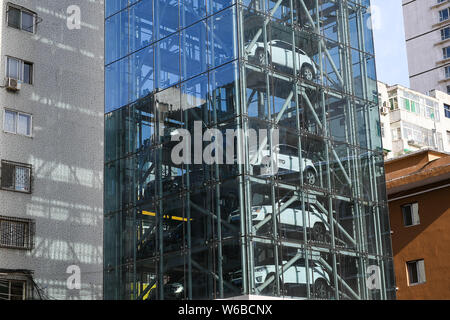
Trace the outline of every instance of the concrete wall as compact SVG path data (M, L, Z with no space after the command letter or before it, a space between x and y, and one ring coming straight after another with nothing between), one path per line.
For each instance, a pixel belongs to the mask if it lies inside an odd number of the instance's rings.
M103 20L103 1L85 0L11 0L11 3L22 6L37 13L40 21L34 34L8 27L6 23L7 1L1 1L0 22L1 37L0 42L0 82L5 81L5 55L17 57L34 63L34 81L33 85L23 84L19 93L8 93L4 88L0 88L0 111L3 119L4 108L9 108L32 114L33 118L33 138L3 132L3 120L0 127L0 159L32 164L33 174L32 195L0 190L0 215L35 219L36 226L35 247L31 252L0 248L0 268L33 270L37 284L53 299L102 299L103 181ZM66 284L67 276L66 270L69 265L78 265L81 270L82 290L68 290ZM81 10L81 30L68 30L66 22L68 5L78 5Z
M423 0L417 1L403 0L403 9L405 33L411 89L424 93L434 89L447 92L446 86L450 85L450 81L444 81L444 66L449 64L450 60L443 61L442 48L450 46L450 39L441 42L440 28L450 24L450 20L439 24L439 11L449 6L448 1L438 5L436 0Z

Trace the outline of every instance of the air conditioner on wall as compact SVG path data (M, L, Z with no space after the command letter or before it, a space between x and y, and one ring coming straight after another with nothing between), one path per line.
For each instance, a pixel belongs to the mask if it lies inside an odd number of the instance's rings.
M380 108L382 116L383 115L387 115L389 112L389 108L384 106Z
M21 88L21 84L19 80L11 78L6 78L6 89L10 91L19 91Z

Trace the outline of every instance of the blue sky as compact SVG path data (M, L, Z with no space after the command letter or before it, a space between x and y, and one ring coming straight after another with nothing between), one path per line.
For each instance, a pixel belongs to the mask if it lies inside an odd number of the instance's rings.
M376 60L377 75L377 79L390 85L398 84L409 87L409 81L405 41L403 19L401 0L371 0L371 5L373 6L372 13L374 40Z

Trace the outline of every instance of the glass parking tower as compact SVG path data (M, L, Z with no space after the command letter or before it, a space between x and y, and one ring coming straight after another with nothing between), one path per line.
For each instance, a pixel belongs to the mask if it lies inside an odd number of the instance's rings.
M105 37L105 99L104 298L109 299L216 299L244 295L259 295L305 299L395 299L393 268L383 162L369 0L109 0L106 4ZM251 139L256 131L259 140Z

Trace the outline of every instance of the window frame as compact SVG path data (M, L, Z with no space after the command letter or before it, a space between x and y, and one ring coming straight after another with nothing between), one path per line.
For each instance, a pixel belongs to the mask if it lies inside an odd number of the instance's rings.
M34 12L21 6L10 3L8 3L6 8L6 25L11 28L14 29L18 30L23 31L30 34L36 34L37 18L37 14ZM10 7L19 11L19 28L15 28L15 27L10 25L9 22L9 13ZM32 16L33 21L32 24L32 31L28 31L28 30L23 28L23 15L24 13Z
M415 286L423 284L427 282L426 279L426 272L425 268L424 259L418 259L414 260L408 261L406 263L407 283L408 286ZM411 282L411 271L410 266L411 266L414 265L416 269L416 272L417 282ZM423 272L419 271L421 265L423 268ZM423 279L421 278L421 274L423 274Z
M401 205L402 216L403 220L403 226L406 227L412 227L417 226L421 224L420 219L419 211L419 207L418 202L412 202L414 203L410 203ZM411 224L409 225L406 224L404 207L405 208L409 206L411 217L410 216ZM414 211L414 207L415 208L417 209L415 213ZM416 219L415 219L414 215L416 214L417 215Z
M7 278L3 278L5 279L0 278L0 285L5 286L7 286L8 294L7 292L7 297L0 297L1 298L0 300L6 300L10 301L15 300L27 300L27 293L28 285L26 280L13 279ZM21 299L12 299L11 297L13 296L11 291L12 289L12 283L21 283L22 285L22 295Z
M0 216L0 248L11 249L24 250L29 251L34 249L35 225L35 221L31 219L22 218L6 216ZM2 243L3 236L1 227L2 223L11 223L11 226L13 223L20 224L24 224L24 232L20 241L24 243L22 245Z
M30 61L25 60L15 57L6 55L5 64L5 74L6 78L12 78L17 80L21 82L22 83L32 85L34 84L34 63ZM15 60L19 62L19 69L18 71L19 75L18 79L15 78L9 75L9 63L10 59ZM25 70L25 64L27 64L31 66L30 70L29 81L30 82L24 82Z
M450 18L450 11L448 6L447 8L440 10L439 11L439 22L441 22L448 21Z
M13 134L27 137L32 138L33 136L33 115L28 113L23 112L7 108L4 108L3 117L3 132L10 134ZM18 119L20 115L24 115L29 117L30 119L30 123L29 130L30 134L29 135L20 133L19 134L17 130L18 126ZM6 122L6 113L8 112L15 113L16 115L15 128L15 132L7 131L5 126Z
M9 191L30 194L32 193L32 165L28 164L11 161L6 160L2 159L0 162L1 165L0 170L0 190L4 190ZM28 185L28 190L21 190L16 188L15 180L16 178L16 168L18 167L25 168L29 170ZM7 165L13 165L14 167L14 187L12 188L4 187L3 184L4 167L5 163Z

